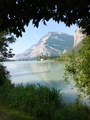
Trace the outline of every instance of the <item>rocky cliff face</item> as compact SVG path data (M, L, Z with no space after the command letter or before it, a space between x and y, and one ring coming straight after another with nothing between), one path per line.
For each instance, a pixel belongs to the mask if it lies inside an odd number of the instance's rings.
M17 59L31 59L36 58L36 57L41 55L54 56L58 56L60 55L68 49L72 47L73 47L74 41L74 40L73 36L69 35L65 33L57 32L49 32L48 34L41 38L41 40L35 45L34 45L24 52L24 53L16 55L15 58L15 59L19 60Z
M81 32L81 28L79 28L75 31L74 36L74 46L73 47L77 46L82 40L85 36L86 35Z

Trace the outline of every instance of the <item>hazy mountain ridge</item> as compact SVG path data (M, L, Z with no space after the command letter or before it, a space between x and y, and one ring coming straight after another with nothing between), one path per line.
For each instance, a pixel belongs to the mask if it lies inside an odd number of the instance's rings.
M74 43L74 37L71 35L65 34L67 33L55 32L48 32L45 36L41 38L39 42L28 49L24 52L15 56L14 59L18 60L19 59L32 59L36 58L36 57L41 55L54 56L59 56L66 50L72 47L73 47Z

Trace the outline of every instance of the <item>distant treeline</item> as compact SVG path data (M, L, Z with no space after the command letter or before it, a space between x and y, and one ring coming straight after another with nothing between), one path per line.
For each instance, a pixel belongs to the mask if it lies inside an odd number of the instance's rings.
M59 56L47 56L45 55L37 56L36 60L39 61L46 60L50 60L61 61L65 61L69 60L69 57L70 53L66 54L66 53Z

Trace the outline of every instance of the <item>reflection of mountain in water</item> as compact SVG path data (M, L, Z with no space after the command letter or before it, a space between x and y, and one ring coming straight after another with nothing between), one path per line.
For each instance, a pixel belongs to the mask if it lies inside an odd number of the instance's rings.
M53 87L54 86L58 86L56 85L61 83L59 82L64 82L63 79L64 67L63 63L61 67L61 62L60 64L55 62L35 62L37 63L27 64L27 67L26 68L30 71L32 72L30 73L31 75L34 74L32 75L38 74L39 77L41 81L45 82L44 83Z
M43 62L45 61L40 62L42 61L37 62L39 61L31 61L33 62L27 61L20 61L18 62L5 62L5 67L6 65L9 71L10 71L12 83L19 84L23 83L22 84L24 85L28 83L31 84L35 84L39 83L41 85L45 85L51 88L52 87L57 88L55 89L60 89L61 93L63 93L63 95L66 101L67 100L73 101L75 100L77 96L76 96L78 93L77 89L74 85L74 81L70 80L70 83L72 84L66 84L66 83L63 78L64 70L64 65L66 65L62 62L61 64L61 62L47 61ZM84 99L84 103L86 101L88 101ZM75 89L72 89L73 88Z
M51 88L53 87L61 91L62 94L63 92L64 99L67 99L68 97L68 100L73 101L78 97L76 95L78 94L77 90L78 89L74 87L74 83L73 80L71 84L67 84L64 79L63 77L64 73L64 65L65 65L62 61L62 63L51 61L53 62L49 61L51 62L46 61L48 62L44 61L46 62L42 61L44 62L37 62L30 64L26 64L28 65L24 67L31 71L30 75L36 75L36 77L38 76L40 80L39 83L39 84L44 85L45 85ZM35 82L38 83L38 81ZM73 86L73 91L72 89Z

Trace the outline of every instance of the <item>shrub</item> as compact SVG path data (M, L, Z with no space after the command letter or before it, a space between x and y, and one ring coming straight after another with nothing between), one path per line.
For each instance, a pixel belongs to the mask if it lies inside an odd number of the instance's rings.
M59 91L55 90L56 89L51 89L47 87L38 85L25 85L27 86L17 85L19 86L10 87L6 88L7 90L2 89L2 94L1 92L2 98L2 102L4 99L4 101L10 108L14 108L28 113L34 116L36 116L42 118L42 120L47 120L52 119L52 118L54 114L56 109L61 108L62 108L63 104L62 100L62 96Z

